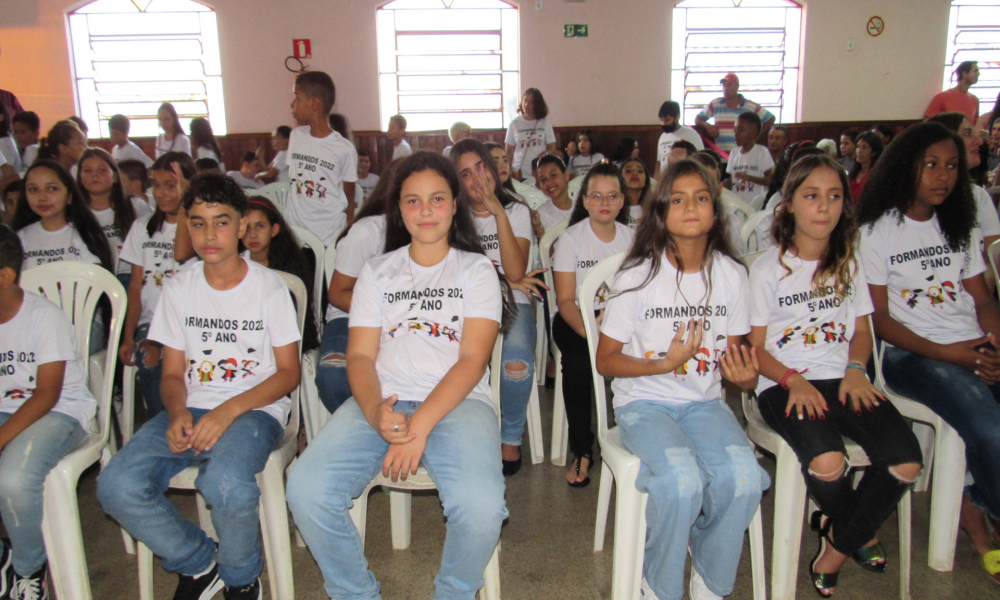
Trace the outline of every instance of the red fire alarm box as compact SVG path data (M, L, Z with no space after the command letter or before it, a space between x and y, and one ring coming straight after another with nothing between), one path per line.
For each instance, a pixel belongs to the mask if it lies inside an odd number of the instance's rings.
M311 43L310 39L293 39L293 51L294 57L298 59L311 58Z

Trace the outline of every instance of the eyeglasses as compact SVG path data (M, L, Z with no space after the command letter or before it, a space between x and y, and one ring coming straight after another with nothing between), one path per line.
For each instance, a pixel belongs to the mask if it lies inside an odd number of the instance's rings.
M598 193L590 193L585 196L591 201L596 204L602 204L606 200L608 204L613 204L623 199L624 195L617 192L612 192L605 195Z

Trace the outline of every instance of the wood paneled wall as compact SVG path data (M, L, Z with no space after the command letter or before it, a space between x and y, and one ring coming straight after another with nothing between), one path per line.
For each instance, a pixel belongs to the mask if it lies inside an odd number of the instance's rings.
M662 130L658 125L623 125L619 126L595 126L590 128L595 134L598 149L609 158L613 158L619 141L624 137L632 137L639 141L640 156L651 167L656 157L656 145ZM223 152L227 170L239 170L241 155L248 151L256 151L258 147L264 148L264 155L269 162L275 154L270 145L270 132L219 136L217 140ZM839 142L841 132L853 128L861 131L869 129L880 121L836 121L786 124L791 142L829 138ZM392 150L383 131L353 131L356 148L366 150L371 154L373 171L377 173L391 160ZM440 152L450 144L447 131L409 132L407 138L414 151L425 150ZM564 147L585 127L555 127L558 147ZM474 137L484 142L503 143L506 130L475 130ZM132 138L150 156L154 155L155 138ZM894 128L898 132L917 121L913 120L881 121ZM103 147L110 150L110 140L90 140L90 145Z

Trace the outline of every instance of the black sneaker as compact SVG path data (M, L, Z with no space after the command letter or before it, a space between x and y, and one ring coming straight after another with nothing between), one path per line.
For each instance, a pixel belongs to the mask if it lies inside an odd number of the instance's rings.
M225 600L262 600L262 589L259 578L252 583L246 586L236 587L225 587L223 594Z
M10 594L11 600L48 600L47 585L46 579L47 571L47 565L43 565L39 570L29 577L22 577L14 573L12 587Z
M14 572L12 566L12 552L9 538L0 538L0 544L2 544L2 554L0 554L0 600L9 600L11 592Z
M214 564L210 572L199 577L180 575L177 588L174 595L173 600L210 600L222 589L224 585L218 574L218 565Z

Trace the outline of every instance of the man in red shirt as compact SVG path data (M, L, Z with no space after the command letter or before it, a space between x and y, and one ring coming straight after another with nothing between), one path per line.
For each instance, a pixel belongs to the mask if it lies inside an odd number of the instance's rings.
M978 82L980 72L976 61L963 61L955 70L957 85L953 88L946 90L935 95L924 114L925 119L946 112L960 112L966 115L971 123L976 123L979 113L979 98L967 90Z

